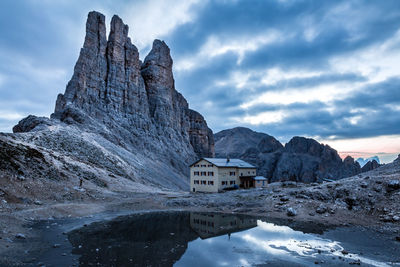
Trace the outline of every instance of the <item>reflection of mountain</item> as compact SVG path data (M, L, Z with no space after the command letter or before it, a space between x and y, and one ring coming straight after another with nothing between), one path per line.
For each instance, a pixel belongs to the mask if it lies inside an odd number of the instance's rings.
M190 228L189 221L189 213L177 212L160 212L156 213L152 213L119 217L113 220L109 221L93 223L85 227L73 231L68 234L68 238L74 247L72 253L81 255L79 260L81 266L94 265L100 264L100 266L152 266L156 265L171 266L180 258L186 250L188 242L197 238L195 232Z
M190 213L190 225L193 230L203 239L231 233L249 229L257 226L257 221L255 218L238 216L226 214L200 213Z
M251 228L257 225L256 220L252 218L239 216L207 213L169 212L158 212L154 213L140 214L119 217L109 221L97 222L70 232L68 238L74 248L71 253L81 255L79 259L81 266L93 265L108 266L172 266L185 252L189 242L200 236L202 239L235 232Z

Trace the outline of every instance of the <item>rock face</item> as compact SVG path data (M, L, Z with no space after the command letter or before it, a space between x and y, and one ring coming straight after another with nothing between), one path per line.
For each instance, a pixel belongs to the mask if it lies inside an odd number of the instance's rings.
M258 167L258 174L267 177L270 182L287 180L305 182L314 182L325 178L330 179L338 179L351 176L360 173L361 169L358 163L353 158L348 157L342 161L336 150L333 149L327 145L323 145L312 139L301 137L294 137L283 147L274 137L244 128L233 128L235 129L225 130L215 134L215 147L217 156L226 156L237 157L249 162Z
M29 115L29 116L21 120L18 124L13 127L13 132L15 133L28 132L34 130L44 129L46 126L50 126L54 124L51 120L45 117L38 117L33 115Z
M240 156L248 150L252 148L256 148L261 151L266 153L275 151L283 147L282 144L273 137L268 135L264 133L255 132L247 128L243 127L237 127L235 128L221 131L215 134L215 151L216 157L227 157L236 158Z
M27 139L35 145L48 150L57 151L65 155L81 149L72 145L79 143L83 147L100 146L108 158L120 161L122 165L130 166L124 171L120 170L116 174L125 178L139 180L144 183L149 182L170 188L184 188L187 183L189 171L188 165L199 157L214 157L214 142L212 130L208 128L206 121L199 113L190 109L186 100L175 88L172 70L173 61L168 47L163 41L155 40L151 51L141 63L138 50L132 43L128 35L129 29L117 15L113 16L109 35L107 40L104 15L94 11L89 13L86 25L86 37L73 73L64 93L58 95L54 112L50 119L29 116L13 128L15 133L45 131L32 138L27 134L18 137ZM80 155L86 161L95 161L85 150ZM56 142L65 142L65 146L61 147Z
M87 115L99 121L112 129L121 127L133 134L135 138L139 136L162 136L179 142L178 148L188 156L193 157L192 149L199 156L213 156L213 136L204 119L201 115L188 108L188 104L184 97L175 90L172 68L173 63L168 46L163 41L155 40L152 49L145 59L143 65L140 61L137 48L132 44L128 34L128 28L117 15L111 19L111 27L108 42L106 38L105 18L102 14L90 11L86 25L87 33L72 79L68 84L65 93L58 96L55 111L51 117L69 123L81 123L85 121L83 117ZM130 141L134 144L138 143L136 139ZM146 143L152 143L147 140L140 140ZM81 111L84 115L80 116Z

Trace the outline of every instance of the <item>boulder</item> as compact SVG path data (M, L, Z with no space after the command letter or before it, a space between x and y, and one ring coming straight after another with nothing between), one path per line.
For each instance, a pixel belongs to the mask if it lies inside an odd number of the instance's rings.
M287 216L288 216L292 217L297 215L297 212L294 208L290 207L287 209Z

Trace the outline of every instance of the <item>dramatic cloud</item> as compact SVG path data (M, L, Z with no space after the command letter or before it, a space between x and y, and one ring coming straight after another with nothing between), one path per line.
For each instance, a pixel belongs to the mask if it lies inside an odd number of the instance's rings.
M57 93L62 93L69 78L83 42L86 16L90 10L97 10L105 14L109 22L113 14L118 14L130 27L130 36L139 49L143 60L154 38L164 39L170 47L174 62L176 87L188 100L190 106L204 115L214 132L230 127L245 126L274 135L284 142L296 135L310 136L340 147L340 151L356 153L363 151L343 148L340 144L349 144L347 140L362 143L366 140L391 140L400 143L400 67L400 2L396 0L378 1L343 0L335 1L272 1L165 1L161 0L115 1L41 1L37 0L17 1L5 0L0 3L0 26L3 37L0 41L0 131L8 131L21 117L31 114L48 116L52 112ZM387 148L375 151L386 153ZM400 151L391 151L391 156Z

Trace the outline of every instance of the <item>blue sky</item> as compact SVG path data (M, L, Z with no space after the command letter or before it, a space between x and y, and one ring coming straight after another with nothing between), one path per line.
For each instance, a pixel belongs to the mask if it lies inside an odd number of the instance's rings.
M237 126L243 126L272 135L285 143L294 135L307 136L329 144L344 154L359 156L378 155L386 161L392 160L400 151L400 0L373 1L324 1L314 0L226 1L163 1L159 0L141 1L98 1L2 0L0 4L0 107L0 131L9 132L17 121L30 114L49 116L53 110L57 94L64 91L83 43L86 16L89 11L96 10L105 14L108 22L113 14L118 14L130 27L130 35L144 59L154 38L163 39L171 48L177 90L185 96L192 108L202 113L214 132Z

